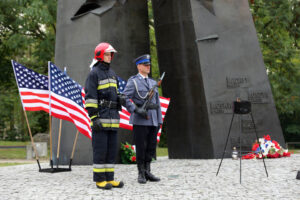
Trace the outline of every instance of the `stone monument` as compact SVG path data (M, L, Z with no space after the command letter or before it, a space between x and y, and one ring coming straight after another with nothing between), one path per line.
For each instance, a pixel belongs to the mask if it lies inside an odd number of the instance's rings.
M166 71L166 77L162 86L164 95L172 99L166 116L169 156L171 158L220 158L223 152L232 114L232 104L238 98L251 101L253 114L259 137L268 134L282 145L285 144L266 70L249 7L248 0L189 0L183 1L161 0L152 0L154 14L159 66L161 71ZM250 149L256 138L250 116L244 115L235 118L230 137L228 148L239 145L239 133L241 132L242 146L245 151Z
M145 53L149 53L148 11L147 1L135 0L72 0L59 0L57 12L57 26L55 56L55 64L62 69L66 66L68 75L73 79L83 86L89 72L89 66L93 59L95 47L101 42L109 42L118 52L114 57L111 66L118 76L126 80L132 75L137 73L136 68L132 62L133 58ZM67 121L63 121L59 163L68 165L76 132L75 126ZM84 136L79 134L76 150L74 155L73 164L92 164L92 153L91 140ZM54 165L56 162L56 154L59 123L59 119L53 118L52 128L53 136L53 157ZM131 142L131 132L120 128L119 133L119 140Z

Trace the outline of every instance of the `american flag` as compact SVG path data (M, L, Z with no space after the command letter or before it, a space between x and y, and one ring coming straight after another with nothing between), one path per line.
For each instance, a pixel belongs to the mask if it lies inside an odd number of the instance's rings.
M125 107L122 106L122 111L119 111L120 117L120 128L126 129L128 130L132 130L133 128L132 124L129 124L130 114ZM160 97L160 102L161 106L162 116L163 122L170 102L170 98ZM127 83L127 82L122 79L123 78L118 77L118 88L119 92L122 92L124 90ZM162 128L161 126L157 134L157 143L158 141L159 143L161 134Z
M91 139L92 136L90 124L90 120L88 114L84 108L84 101L83 99L84 95L84 91L82 87L68 76L51 62L49 62L48 65L50 81L49 86L51 91L50 100L50 114L54 117L72 122L76 127L78 131Z
M27 68L16 62L12 60L11 60L14 71L15 76L19 91L23 108L24 110L29 111L37 111L42 110L49 113L49 98L48 81L48 77L44 75L42 75L32 70Z

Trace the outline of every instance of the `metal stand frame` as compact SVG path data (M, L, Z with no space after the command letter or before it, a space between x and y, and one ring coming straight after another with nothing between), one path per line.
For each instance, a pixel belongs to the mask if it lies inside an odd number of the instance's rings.
M43 169L40 168L40 164L39 167L39 172L52 173L60 172L64 172L71 171L71 167L72 159L70 161L69 168L60 168L59 169L58 164L56 168L53 168L53 162L54 161L50 160L50 164L51 168L47 168Z
M226 141L225 147L223 153L222 158L219 165L218 170L216 174L217 177L219 172L219 171L221 167L222 162L224 158L225 153L228 142L229 136L230 136L230 132L232 127L233 120L235 115L235 112L233 112L230 124L230 129L229 127L228 135ZM240 164L240 183L241 185L242 176L241 178L242 172L242 155L241 138L241 131L239 132L240 142L240 148L239 152ZM252 113L251 111L250 113L251 119L254 125L255 134L256 134L257 141L259 141L258 136L256 129L256 127ZM267 178L268 176L268 174L267 169L265 163L264 157L262 156L263 161L266 174ZM260 147L260 152L262 155L261 149Z

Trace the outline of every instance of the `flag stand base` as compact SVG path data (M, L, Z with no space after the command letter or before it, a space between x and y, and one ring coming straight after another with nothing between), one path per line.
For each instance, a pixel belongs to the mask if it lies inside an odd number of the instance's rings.
M38 161L39 168L39 172L51 173L64 172L72 171L71 168L71 164L70 162L69 168L59 168L58 166L55 168L53 168L53 161L51 160L50 162L51 168L40 169L42 168L40 166Z
M64 172L71 171L71 169L69 168L47 168L43 169L40 169L39 172L51 173Z

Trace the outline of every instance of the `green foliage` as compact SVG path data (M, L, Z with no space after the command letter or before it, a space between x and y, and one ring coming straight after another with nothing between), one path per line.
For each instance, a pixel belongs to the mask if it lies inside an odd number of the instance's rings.
M156 149L157 155L157 157L168 156L168 148L158 148Z
M253 17L259 40L272 89L273 94L281 123L286 139L289 140L291 134L300 134L300 81L300 61L299 57L300 31L300 0L278 0L274 1L256 0L250 0L250 4Z
M0 167L4 167L11 166L19 165L28 164L26 163L0 163Z
M10 148L8 149L0 149L0 159L25 159L26 157L26 149L24 148Z
M15 60L29 68L43 74L47 74L47 61L54 61L56 12L57 0L48 1L44 0L1 0L0 5L0 78L0 139L20 140L26 140L28 136L27 129L17 87L15 81L13 70L11 64L11 59ZM46 132L48 123L47 124L48 115L40 112L28 112L29 122L31 126L33 134L40 132Z
M126 142L124 143L126 144L121 143L121 162L124 164L135 164L136 162L136 154L134 150L133 146Z
M160 77L160 73L159 69L157 53L156 44L156 39L155 35L154 22L152 6L152 2L150 1L148 1L148 9L149 27L150 44L151 62L151 74L154 79L158 80ZM166 133L164 128L162 131L162 133L160 139L160 141L158 145L161 147L167 147L167 138ZM158 87L160 96L163 96L161 87ZM166 123L165 121L164 125Z

